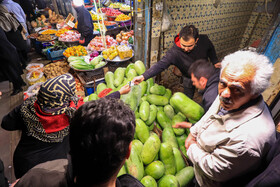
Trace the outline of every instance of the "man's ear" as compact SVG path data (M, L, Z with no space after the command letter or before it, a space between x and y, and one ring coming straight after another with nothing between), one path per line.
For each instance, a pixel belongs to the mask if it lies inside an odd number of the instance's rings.
M204 77L201 77L200 80L199 80L201 85L205 88L207 83L208 79Z
M126 156L126 158L127 160L130 156L132 146L132 142L130 142L128 150Z
M198 37L195 42L197 43L199 39Z

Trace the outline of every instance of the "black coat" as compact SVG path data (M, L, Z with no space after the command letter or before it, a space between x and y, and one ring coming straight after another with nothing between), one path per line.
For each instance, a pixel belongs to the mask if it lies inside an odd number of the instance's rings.
M279 187L280 185L280 139L280 135L278 132L277 134L277 140L269 151L266 157L265 164L267 166L260 174L253 178L253 179L250 183L245 186L247 187L257 187L255 186L262 187Z
M89 12L84 6L79 6L81 7L75 7L75 9L77 13L77 20L78 22L77 29L81 35L81 36L85 38L85 44L83 45L87 45L90 42L93 37L93 32L94 28L93 23L91 16Z
M13 161L16 179L22 177L28 170L37 165L44 162L63 158L67 158L67 154L69 151L69 139L67 135L62 142L56 143L49 143L41 141L27 134L27 128L23 121L21 117L20 112L21 104L13 110L3 118L1 125L3 129L11 131L16 130L22 130L21 138L18 144L14 153Z
M21 87L23 81L20 75L23 74L23 73L20 62L16 47L10 43L6 36L6 35L2 28L0 26L0 81L8 80L13 83L14 87Z

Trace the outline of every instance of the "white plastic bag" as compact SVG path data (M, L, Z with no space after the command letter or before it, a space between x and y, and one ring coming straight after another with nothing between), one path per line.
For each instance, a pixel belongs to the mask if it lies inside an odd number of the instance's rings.
M26 70L29 72L36 70L43 72L43 67L45 66L41 63L31 63L27 65Z
M28 73L27 72L26 78L30 86L31 85L32 85L38 82L45 82L46 80L44 76L44 73L38 70L33 70L35 71L32 71Z
M141 86L137 85L131 87L131 91L128 93L124 95L121 95L121 100L122 100L127 104L128 104L133 111L136 111L137 107L138 108L141 98Z
M173 21L170 15L169 16L167 5L166 0L164 0L163 11L162 25L161 30L162 32L166 32L166 31L170 30L171 26L173 25Z
M40 88L40 86L45 82L37 82L39 83L35 83L34 85L28 87L28 88L24 93L24 100L25 100L29 97L36 95L37 95Z

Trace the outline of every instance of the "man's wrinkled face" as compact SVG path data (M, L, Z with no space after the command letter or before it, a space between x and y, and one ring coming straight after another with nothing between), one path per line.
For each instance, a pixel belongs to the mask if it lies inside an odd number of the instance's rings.
M248 102L255 97L255 96L251 94L251 82L253 79L255 75L255 70L252 66L248 65L249 66L244 67L243 71L237 71L231 70L231 68L230 67L226 67L222 72L218 88L221 106L227 110L229 111L230 110L237 109Z
M191 73L191 77L192 83L198 90L204 90L206 85L203 84L201 80L199 80L195 77L193 73Z
M179 41L180 41L181 49L185 52L189 52L193 50L195 46L196 42L197 44L198 38L196 40L193 38L191 38L187 41L186 41L181 37Z

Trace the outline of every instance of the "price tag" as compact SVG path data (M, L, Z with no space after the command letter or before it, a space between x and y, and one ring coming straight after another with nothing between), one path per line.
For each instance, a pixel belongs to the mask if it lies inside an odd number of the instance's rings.
M37 32L41 30L41 27L36 28L34 29L36 33Z
M73 28L75 25L76 24L71 21L68 21L67 24L69 27Z

